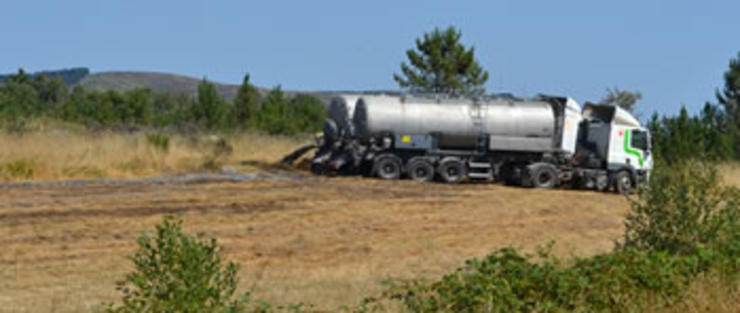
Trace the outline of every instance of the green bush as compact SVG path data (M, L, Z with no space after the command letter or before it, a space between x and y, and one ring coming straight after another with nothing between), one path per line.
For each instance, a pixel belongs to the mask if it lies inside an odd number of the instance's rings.
M257 114L257 125L259 129L274 135L295 135L301 133L309 133L319 131L324 121L326 115L326 111L323 103L318 98L308 95L298 95L288 100L279 85L273 89L267 96Z
M412 312L574 312L651 310L680 303L692 282L703 275L717 275L724 278L730 287L735 286L740 268L740 229L738 221L738 203L740 195L736 189L724 186L711 165L696 163L685 163L671 170L659 169L649 185L639 192L639 198L631 200L632 210L627 219L624 243L617 246L614 252L587 258L577 258L565 264L550 254L548 249L535 256L523 254L512 248L503 249L484 258L468 261L464 267L432 283L414 280L393 287L379 300L368 299L358 310L369 310L387 300L398 300L405 309Z
M289 104L292 108L293 112L290 122L296 126L298 132L307 133L313 133L321 131L326 115L326 110L322 101L314 96L306 95L297 95L291 99Z
M647 310L672 305L681 301L694 277L718 270L724 278L737 272L740 252L736 243L726 250L714 249L702 249L691 255L681 255L664 252L650 252L628 249L589 258L576 259L571 266L565 266L556 258L548 254L537 256L522 254L511 248L504 249L479 260L468 261L464 267L431 284L413 280L392 288L384 296L390 299L401 301L404 308L412 312L587 312Z
M123 294L121 306L109 304L107 312L243 312L250 301L249 293L237 296L236 291L238 284L238 264L230 262L223 266L216 239L208 239L201 236L193 237L184 234L181 221L167 216L162 223L157 226L154 236L144 233L137 240L139 249L131 258L136 269L118 284L118 290Z
M648 185L639 191L639 198L630 200L632 209L626 220L626 230L624 246L647 251L666 251L672 253L692 253L697 249L725 240L740 228L740 194L736 188L724 186L714 167L710 164L698 162L683 162L669 167L657 169Z
M146 139L147 143L152 147L160 151L165 153L169 152L170 144L170 138L168 135L160 133L146 133Z

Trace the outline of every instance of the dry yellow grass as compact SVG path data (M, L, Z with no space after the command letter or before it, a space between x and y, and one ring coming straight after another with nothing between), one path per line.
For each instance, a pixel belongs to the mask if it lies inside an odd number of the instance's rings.
M213 155L214 144L191 138L171 136L169 151L158 149L148 142L145 134L127 134L105 133L96 135L82 132L58 131L33 133L21 136L0 134L0 181L39 181L82 178L123 178L155 176L203 170L203 163ZM268 136L254 133L247 133L224 137L233 148L233 153L221 158L221 162L232 165L238 168L245 160L247 164L258 163L272 163L302 144L306 143L307 139Z
M559 190L534 190L482 184L463 185L423 184L406 181L394 182L357 178L317 179L303 181L261 181L242 183L149 186L145 185L15 188L0 191L0 312L90 312L98 303L116 300L115 282L131 269L131 262L125 258L135 250L135 238L141 231L151 230L164 214L182 214L188 234L200 233L217 238L225 245L224 258L241 264L241 290L254 289L256 297L277 305L296 303L314 303L317 309L335 311L343 305L356 305L363 298L381 294L386 279L436 278L460 266L464 260L485 255L499 248L514 245L532 253L537 246L556 240L555 253L564 257L608 252L622 231L622 219L627 209L626 199L618 195Z
M727 164L722 164L718 166L718 170L720 174L724 179L727 184L735 186L740 188L740 163L725 163Z

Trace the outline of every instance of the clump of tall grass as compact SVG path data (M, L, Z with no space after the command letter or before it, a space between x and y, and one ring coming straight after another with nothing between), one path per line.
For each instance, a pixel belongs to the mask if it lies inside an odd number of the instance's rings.
M170 136L166 134L162 133L147 133L145 136L147 142L152 148L165 154L169 152L170 146Z
M36 171L34 161L27 159L18 159L0 165L0 177L10 180L20 179L25 180L33 178Z

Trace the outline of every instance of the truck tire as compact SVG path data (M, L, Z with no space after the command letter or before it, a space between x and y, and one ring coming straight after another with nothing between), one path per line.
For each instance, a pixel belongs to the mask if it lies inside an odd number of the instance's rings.
M429 182L433 180L435 175L435 171L434 166L429 160L422 158L412 158L408 163L406 167L408 176L413 180L421 182Z
M634 183L630 172L624 170L617 173L614 177L614 183L615 191L620 194L629 194L634 187Z
M538 166L531 170L530 178L532 187L540 188L545 189L549 189L556 188L559 182L557 170L552 166L548 166Z
M442 181L446 183L455 184L459 183L463 181L467 174L467 168L464 162L460 159L452 157L454 158L446 158L441 161L438 170L439 175Z
M402 165L402 161L397 156L390 154L384 154L377 157L374 162L374 167L373 171L378 177L383 179L390 180L399 179L403 171Z

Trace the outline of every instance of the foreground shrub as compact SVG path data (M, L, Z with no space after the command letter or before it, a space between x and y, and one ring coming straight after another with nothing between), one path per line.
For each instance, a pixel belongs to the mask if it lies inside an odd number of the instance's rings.
M639 198L631 200L632 211L626 218L626 232L623 246L648 251L666 251L672 253L692 253L697 249L728 240L739 228L740 197L737 188L724 186L714 167L709 164L697 162L687 162L675 165L672 169L664 168L655 171L655 175L647 186L639 191Z
M468 261L464 267L431 284L414 281L392 288L385 296L399 301L409 312L588 312L648 310L680 303L694 278L706 273L719 272L724 277L729 277L737 271L740 249L736 248L728 250L699 250L693 255L680 255L663 252L650 252L628 249L589 258L577 259L569 266L565 266L556 258L548 254L535 257L520 253L510 248L504 249L479 260Z
M381 304L383 299L399 300L406 310L414 312L586 312L652 310L681 303L689 287L697 278L706 276L719 277L728 289L734 289L740 267L740 226L738 210L740 194L736 189L724 186L711 164L687 163L670 170L657 171L649 185L639 191L637 199L631 199L632 212L627 216L625 238L613 252L588 258L577 258L565 264L546 251L536 256L527 255L510 248L496 252L480 260L467 261L465 266L435 282L410 281L390 289L380 301L368 299L359 310L369 310Z
M249 293L236 297L238 265L230 262L223 266L219 253L219 247L215 239L209 239L201 237L191 237L184 234L182 228L182 221L167 217L161 224L157 225L155 235L143 234L137 240L138 250L131 258L135 266L135 270L118 283L118 289L123 295L121 306L110 305L108 312L243 312L249 301Z

